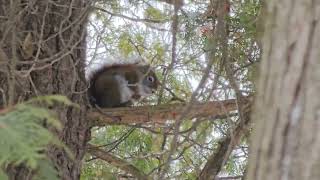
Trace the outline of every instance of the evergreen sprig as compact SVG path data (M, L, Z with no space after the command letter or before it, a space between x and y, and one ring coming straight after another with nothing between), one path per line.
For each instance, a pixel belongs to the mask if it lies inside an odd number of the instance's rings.
M22 164L36 172L35 179L58 179L57 173L52 164L45 154L46 147L50 144L61 146L70 154L70 152L49 130L44 127L44 124L58 130L61 129L61 124L54 114L49 108L57 103L65 105L75 105L63 96L56 95L52 96L46 96L38 97L17 105L8 109L0 110L0 166L5 168L9 165L17 165ZM7 175L0 168L0 179L8 179Z

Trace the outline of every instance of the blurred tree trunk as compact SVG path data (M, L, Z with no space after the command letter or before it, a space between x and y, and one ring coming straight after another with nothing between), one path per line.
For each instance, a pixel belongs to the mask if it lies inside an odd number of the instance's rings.
M12 0L0 0L0 7L0 85L0 107L10 106L35 96L53 94L61 94L66 96L74 102L80 105L80 108L70 107L53 107L58 113L59 118L64 126L62 132L56 132L60 140L68 146L74 155L74 159L70 158L65 151L57 147L49 147L48 155L54 163L62 179L70 180L79 179L81 167L81 162L85 153L85 147L90 135L89 126L86 120L86 106L87 102L86 91L86 85L84 76L85 54L85 45L86 24L88 12L88 1L80 0L48 1L47 0L35 1ZM11 179L23 180L24 179L32 179L32 172L22 166L16 167L12 167L8 169L8 173Z
M277 1L276 0L265 1L267 6L266 11L267 17L263 42L263 54L260 75L260 81L256 98L256 105L252 120L255 121L255 128L252 137L253 139L249 164L247 179L252 180L305 180L320 179L320 130L320 101L319 97L320 87L320 11L320 1L304 0L299 1L289 0Z

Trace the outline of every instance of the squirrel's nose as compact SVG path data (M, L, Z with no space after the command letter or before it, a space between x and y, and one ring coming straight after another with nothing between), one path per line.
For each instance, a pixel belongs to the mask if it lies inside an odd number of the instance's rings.
M156 91L155 90L151 90L151 91L153 95Z

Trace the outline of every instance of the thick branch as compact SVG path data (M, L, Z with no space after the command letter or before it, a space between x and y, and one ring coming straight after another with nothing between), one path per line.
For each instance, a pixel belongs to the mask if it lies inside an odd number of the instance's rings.
M148 179L146 175L134 166L128 162L102 150L92 145L89 145L88 152L89 153L94 156L105 161L110 164L134 176L138 179L141 180L146 180Z
M220 115L224 115L228 114L228 112L237 110L237 102L233 99L228 100L220 101L215 101L203 103L195 103L191 105L190 111L187 112L187 114L183 114L183 111L186 105L187 104L172 104L153 106L130 107L120 108L102 109L100 110L92 109L88 116L92 122L92 126L103 126L107 124L129 124L152 123L156 123L163 124L167 122L174 121L178 119L183 115L185 119L190 119L196 117L208 117ZM243 99L246 101L249 99L245 98Z

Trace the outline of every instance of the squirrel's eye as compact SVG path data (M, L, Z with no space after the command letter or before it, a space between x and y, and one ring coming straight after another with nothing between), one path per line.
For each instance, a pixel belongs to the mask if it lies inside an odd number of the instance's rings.
M150 82L154 82L154 77L150 76L149 75L148 79Z

